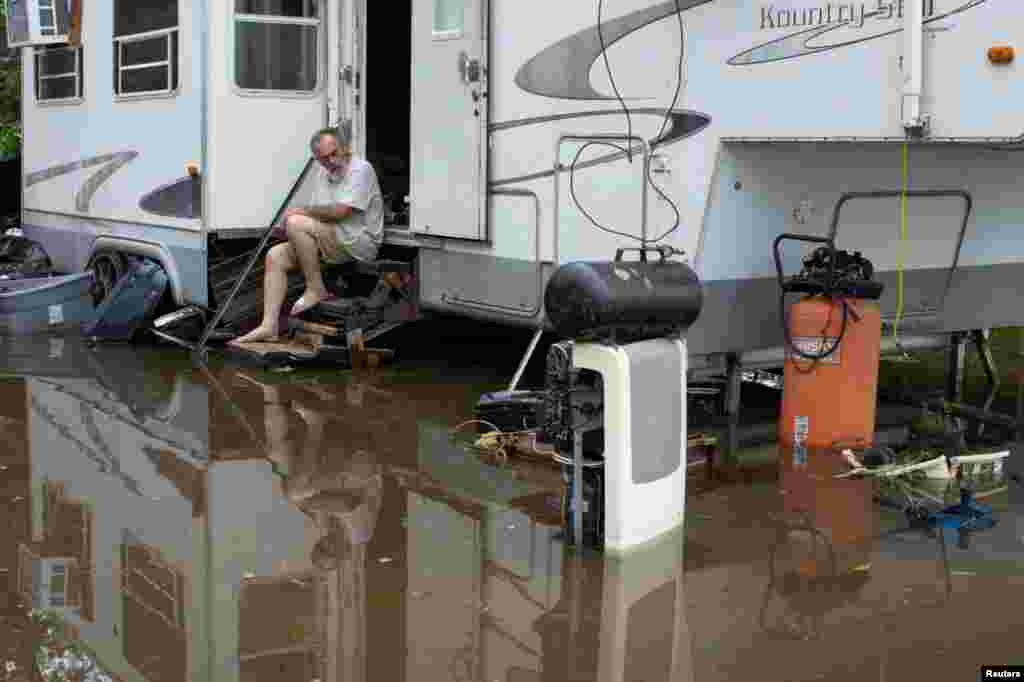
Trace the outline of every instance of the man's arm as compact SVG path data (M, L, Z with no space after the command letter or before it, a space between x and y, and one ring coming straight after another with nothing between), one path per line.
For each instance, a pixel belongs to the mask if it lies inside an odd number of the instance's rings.
M328 205L309 206L302 209L304 214L319 221L329 223L336 223L340 222L349 216L354 208L345 204L337 203Z

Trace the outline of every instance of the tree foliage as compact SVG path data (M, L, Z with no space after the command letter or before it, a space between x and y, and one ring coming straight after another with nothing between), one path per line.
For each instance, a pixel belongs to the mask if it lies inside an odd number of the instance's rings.
M0 59L0 157L10 156L19 153L21 144L21 64L17 56L20 51L3 49L3 53L13 53L12 58ZM5 3L0 1L0 35L4 36L3 43L6 49L6 32Z

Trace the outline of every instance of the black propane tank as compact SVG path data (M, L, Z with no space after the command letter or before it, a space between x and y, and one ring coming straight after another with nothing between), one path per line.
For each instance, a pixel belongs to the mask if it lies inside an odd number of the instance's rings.
M558 268L547 283L544 300L546 313L555 333L564 338L594 338L611 337L634 340L661 336L690 327L698 317L703 303L702 287L696 274L685 262L668 260L671 249L663 247L635 249L644 254L649 251L657 252L660 257L656 260L626 261L622 259L624 249L618 250L614 261L580 261L568 263Z

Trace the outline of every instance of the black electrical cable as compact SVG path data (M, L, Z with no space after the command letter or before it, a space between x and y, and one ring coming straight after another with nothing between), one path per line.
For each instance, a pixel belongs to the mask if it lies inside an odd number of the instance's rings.
M650 186L654 188L657 193L668 203L675 213L675 222L672 227L667 229L663 234L654 239L648 239L646 243L655 244L664 239L677 229L681 222L681 215L676 204L660 189L650 176L651 169L648 167L648 179Z
M632 163L632 125L630 112L617 88L612 72L607 54L607 47L604 41L602 27L602 16L603 0L598 0L597 11L597 29L600 46L608 77L614 93L622 108L627 120L627 137L628 135L626 154L630 163Z
M661 127L655 140L660 140L666 128L677 103L682 89L683 79L683 69L686 45L685 30L681 15L682 11L679 0L675 0L676 15L679 28L680 45L677 63L677 85L670 105L666 110ZM651 176L652 168L648 166L646 179L650 185L671 207L675 214L675 221L672 227L656 238L647 243L657 243L666 238L679 227L681 220L681 215L676 204L660 189ZM652 149L657 147L657 141Z
M601 25L603 0L598 0L598 35L604 57L607 72L614 91L627 117L628 131L627 148L609 143L590 142L580 147L570 166L570 195L575 205L594 226L606 232L640 241L642 245L655 244L663 240L678 228L681 222L681 215L677 206L651 178L652 167L648 165L645 180L671 207L675 215L675 221L672 227L654 239L648 239L610 229L599 224L584 208L575 193L574 182L575 172L579 157L588 146L597 145L611 147L626 155L631 164L632 134L631 122L628 109L618 92L607 56ZM675 0L676 14L680 31L680 46L677 64L677 84L671 103L665 112L661 127L655 139L660 139L668 124L682 89L685 42L685 29L682 21L679 0Z
M782 322L784 338L787 346L794 354L815 363L832 355L838 348L846 332L849 314L849 305L845 298L840 298L843 312L841 327L836 340L828 350L820 353L808 353L799 349L793 343L789 325L789 321L785 305L785 290L780 292L780 315ZM825 296L832 300L832 292L825 292Z
M622 147L608 142L588 142L578 150L569 168L570 180L570 195L578 210L597 228L608 233L625 237L641 242L642 246L658 243L677 230L681 223L681 214L677 206L653 180L651 165L647 167L644 180L669 204L675 215L674 224L663 233L654 239L644 238L610 229L598 223L583 206L576 196L574 182L576 167L580 156L587 147L594 145L610 147L626 155L627 159L632 163L632 127L630 113L617 88L607 56L607 47L604 41L602 29L602 18L603 0L598 0L598 17L597 22L598 36L608 76L614 92L627 118L627 147ZM682 10L679 0L675 0L676 13L680 34L680 46L677 64L677 84L671 103L665 112L661 127L654 140L659 140L666 129L682 89L685 48L685 29L681 15Z
M577 207L592 224L599 229L608 233L625 237L644 243L644 239L638 236L614 230L601 225L589 214L576 197L574 185L575 170L580 156L589 146L603 146L613 148L626 154L626 150L622 146L607 142L603 142L591 141L581 146L577 152L570 166L570 171L569 175L570 181L570 195Z
M679 3L679 0L675 0L676 14L680 32L680 48L677 63L677 84L672 101L663 118L661 129L655 139L660 139L664 132L670 118L671 113L674 109L681 91L683 76L683 68L685 49L684 41L685 31L681 15L682 10Z

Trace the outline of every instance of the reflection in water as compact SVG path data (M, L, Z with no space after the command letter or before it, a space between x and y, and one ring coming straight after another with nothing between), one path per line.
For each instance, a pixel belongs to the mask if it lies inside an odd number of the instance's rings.
M760 616L762 627L771 635L799 639L818 638L825 614L855 601L863 588L871 578L871 556L876 532L873 508L873 480L852 478L836 479L835 475L844 471L843 460L833 451L812 451L799 454L785 447L781 451L779 464L782 507L769 557L769 580Z
M484 682L759 680L886 680L914 674L936 680L965 677L984 662L1019 663L1020 616L1007 606L1021 594L1022 488L995 484L980 492L999 520L995 527L970 534L965 548L956 536L922 533L902 512L878 505L876 481L832 478L838 463L813 452L806 461L773 454L735 476L688 487L686 530L616 561L566 547L560 522L563 487L558 470L535 462L495 466L462 447L473 434L450 435L488 386L416 382L383 373L293 376L190 365L183 355L139 348L85 348L68 339L63 345L7 346L0 362L20 378L0 381L0 494L6 525L0 544L0 680L37 680L32 670L74 662L121 680L469 681Z
M671 538L634 559L608 563L575 555L562 543L559 507L563 490L558 470L536 465L494 467L452 440L450 429L471 413L478 390L461 385L387 384L378 373L330 385L226 368L166 366L154 350L118 347L87 348L67 339L60 348L20 346L7 355L5 370L21 377L0 385L0 404L15 405L1 424L23 448L3 454L14 532L2 540L15 557L7 565L5 627L16 643L2 654L18 670L32 670L48 627L51 643L45 666L64 665L64 643L74 642L79 667L92 666L117 680L566 680L687 679L690 659L682 587L682 535Z

